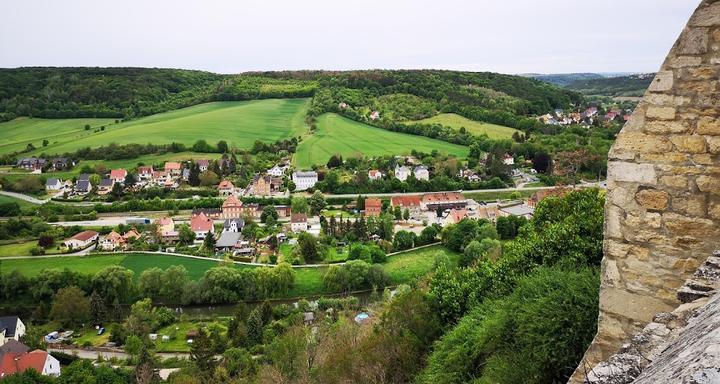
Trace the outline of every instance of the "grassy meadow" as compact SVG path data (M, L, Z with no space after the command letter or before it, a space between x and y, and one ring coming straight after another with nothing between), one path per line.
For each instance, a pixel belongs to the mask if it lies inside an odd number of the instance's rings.
M516 129L495 124L471 120L460 115L452 113L443 113L422 120L412 121L412 123L431 124L439 124L456 129L463 127L472 134L477 135L485 134L491 139L511 139L514 132L516 132Z
M301 135L307 129L304 121L309 99L267 99L248 101L216 102L203 104L154 115L118 124L108 124L115 120L103 119L62 119L52 120L23 118L0 124L0 130L3 134L0 144L0 154L23 148L30 142L38 149L30 154L75 152L78 148L102 146L112 143L122 144L139 143L167 144L177 142L191 145L199 139L204 139L212 146L220 140L226 140L230 146L249 149L256 140L269 142ZM96 127L101 124L108 123L104 131L97 132L93 129L85 131L83 127L87 122ZM49 139L49 146L42 148L42 139ZM4 134L9 131L10 137ZM61 130L57 127L66 127Z
M66 268L76 271L90 274L95 273L108 266L115 265L120 265L133 271L136 278L145 270L152 267L166 268L173 265L182 265L186 267L191 278L198 279L210 268L218 265L218 261L196 259L167 255L133 254L116 254L112 255L97 255L82 257L58 257L27 259L0 260L0 271L7 274L16 269L25 276L37 276L43 269L56 268ZM441 246L434 246L390 256L387 262L382 265L392 280L394 284L404 284L409 283L433 270L435 257L442 254L447 255L453 262L457 261L458 255ZM323 277L327 268L294 268L295 276L295 285L287 295L288 298L310 296L326 293L323 284ZM268 268L239 265L238 268Z
M333 113L326 113L317 118L317 128L314 134L304 139L300 144L294 158L295 165L302 168L308 168L314 164L325 164L333 154L340 154L346 157L358 154L369 156L375 156L391 154L409 154L412 149L429 153L433 150L462 157L467 156L468 151L467 147L453 144L421 136L393 132L354 121Z

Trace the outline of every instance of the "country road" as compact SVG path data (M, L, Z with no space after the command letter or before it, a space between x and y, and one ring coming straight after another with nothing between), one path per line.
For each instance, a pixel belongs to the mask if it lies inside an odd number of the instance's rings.
M29 195L18 193L0 190L0 195L3 195L26 201L35 204L42 204L46 203L50 201L50 199L41 200Z

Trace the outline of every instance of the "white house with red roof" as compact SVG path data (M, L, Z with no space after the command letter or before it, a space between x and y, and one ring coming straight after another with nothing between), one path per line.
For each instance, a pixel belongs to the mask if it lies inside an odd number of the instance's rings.
M306 214L300 213L292 213L291 216L291 230L296 233L301 232L307 231L308 227L308 219Z
M377 180L382 179L383 175L381 171L374 169L372 169L368 171L368 178L371 180Z
M506 165L514 165L514 157L511 155L507 153L503 155L503 163Z
M31 352L8 352L3 355L0 361L0 379L17 373L21 373L31 369L33 369L42 375L49 376L59 376L61 372L59 361L46 351L37 349Z
M154 170L152 166L139 166L137 169L138 174L138 178L141 180L148 180L152 179L153 174Z
M63 242L64 246L71 249L83 249L89 246L95 242L99 238L99 233L95 231L91 230L86 230L76 234Z
M210 161L206 159L200 159L196 161L196 163L200 171L200 172L204 172L208 170L210 165Z
M182 172L182 164L178 162L166 162L164 166L164 170L169 173L174 177L180 177Z
M223 180L219 183L218 187L218 191L220 195L231 195L235 193L235 187L233 183L231 181L227 180Z
M113 181L113 183L124 183L127 172L125 169L114 169L109 172L111 173L110 174L109 179Z
M191 218L190 223L191 230L196 233L196 239L203 240L206 236L214 234L214 223L212 219L208 218L205 214L201 212L200 214Z

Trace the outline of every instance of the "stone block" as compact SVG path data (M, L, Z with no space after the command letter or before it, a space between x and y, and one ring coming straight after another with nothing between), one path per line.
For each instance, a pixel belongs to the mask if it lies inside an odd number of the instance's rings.
M667 213L663 215L663 219L665 226L669 231L668 235L673 236L687 236L702 239L708 239L718 235L718 230L715 226L712 220L701 218L689 217L673 213Z
M709 4L695 12L689 21L688 25L695 27L707 27L720 25L720 3L716 2L711 3L713 4Z
M706 154L696 154L692 156L692 160L695 164L704 165L711 165L715 163L712 156L710 154L704 153Z
M696 178L696 183L699 190L703 192L708 192L720 195L720 178L711 176L702 175Z
M642 295L629 292L622 289L614 288L601 289L600 298L600 310L606 312L628 319L645 322L650 322L655 314L661 312L668 312L674 309L675 305L655 298L649 295Z
M647 184L655 184L657 180L657 176L654 166L651 164L639 164L627 162L615 161L608 163L608 178L617 181L633 182Z
M713 118L708 117L704 117L698 120L697 127L697 133L703 135L720 135L720 120Z
M720 154L720 137L716 136L705 136L705 140L708 144L708 152L712 153L714 155Z
M706 214L706 197L702 194L692 194L680 197L674 197L672 200L672 209L674 212L683 213L687 215L698 217L704 217Z
M694 135L676 135L671 137L671 141L679 152L690 153L702 153L706 152L706 144L704 136Z
M688 181L686 177L682 176L662 176L660 179L660 184L668 187L675 188L685 189L688 185Z
M689 28L684 31L679 40L678 51L681 54L703 54L707 52L708 40L708 28Z
M621 238L623 234L622 228L622 224L623 212L619 207L615 206L610 206L606 208L605 217L605 235L609 238Z
M668 120L675 120L676 111L674 107L653 106L649 106L646 111L646 117L651 119Z
M628 132L622 131L618 136L613 148L615 151L622 152L651 153L661 153L669 151L672 149L672 143L665 136L649 135L638 132Z
M687 132L689 128L680 122L674 121L650 121L645 124L644 129L646 133L658 134L681 133Z
M637 192L635 196L636 201L644 208L650 210L663 210L667 209L669 202L669 196L667 192L655 189L645 189Z
M663 92L671 90L674 82L673 76L674 76L672 71L661 71L656 74L656 76L651 83L648 90L652 92Z
M669 62L669 66L673 68L677 68L697 66L701 65L702 61L702 58L697 56L679 56L672 58Z

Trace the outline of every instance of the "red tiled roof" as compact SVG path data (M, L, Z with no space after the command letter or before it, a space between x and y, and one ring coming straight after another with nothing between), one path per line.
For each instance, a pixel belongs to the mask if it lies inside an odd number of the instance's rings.
M365 200L365 205L366 211L368 208L372 208L379 209L382 207L382 203L381 199L375 198L369 198Z
M110 173L110 179L123 179L126 177L127 173L128 172L124 169L112 169Z
M458 192L441 192L437 193L429 193L422 196L422 201L426 203L447 202L460 201L465 200L464 196Z
M242 206L242 202L239 201L236 196L232 195L231 195L227 197L227 198L223 203L223 208L240 207Z
M391 206L412 207L416 207L420 206L421 198L419 195L411 195L407 196L393 196L391 199Z
M191 228L194 232L201 232L210 231L213 227L213 220L207 217L204 213L200 213L200 214L196 216L191 218L190 222Z
M467 211L464 209L454 209L450 211L450 215L449 215L453 223L458 223L467 216Z
M180 170L182 166L181 165L179 162L166 162L164 166L164 170L168 171L169 170Z
M113 230L106 236L106 240L111 241L115 243L120 243L124 241L124 238L118 233Z
M48 354L46 351L39 350L35 350L29 353L10 352L5 354L0 362L0 377L11 375L18 372L23 372L29 369L35 369L38 373L42 373Z
M291 215L291 222L294 223L298 223L307 222L307 215L303 213L296 213Z
M158 225L161 226L170 225L174 224L174 222L172 218L168 217L163 217L159 219L158 220Z
M86 241L99 234L98 233L98 232L90 230L85 230L72 236L71 239L82 241Z
M152 166L139 166L137 169L138 173L141 174L148 174L153 172L153 170Z
M234 187L234 185L231 181L227 180L222 180L218 186L218 189L233 189Z

